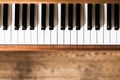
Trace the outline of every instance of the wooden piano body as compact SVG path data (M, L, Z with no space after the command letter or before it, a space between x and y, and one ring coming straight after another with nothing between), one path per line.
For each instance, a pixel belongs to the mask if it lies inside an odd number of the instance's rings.
M61 45L56 46L58 45L51 45L53 46L49 45L44 45L46 46L42 45L0 45L0 51L32 51L47 50L91 50L89 51L93 50L91 51L102 50L109 50L107 51L112 50L120 50L120 45L111 45L113 46L109 45L104 45L106 46L102 45L83 45L79 46L73 45L66 45L68 46L64 45L66 46L63 45L59 46ZM112 4L116 3L120 3L120 0L1 0L0 2L1 4L6 3L10 3L8 4L15 3L49 3L47 4L52 3L57 3L55 4L60 3L84 3L82 4L87 3L94 3L92 4L97 3L102 3L100 4L107 3L112 3Z

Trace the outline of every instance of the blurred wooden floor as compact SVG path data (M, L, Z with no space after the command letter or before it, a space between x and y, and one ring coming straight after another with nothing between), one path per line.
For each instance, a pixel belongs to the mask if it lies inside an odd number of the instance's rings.
M100 52L96 51L92 52L85 51L87 52L73 51L48 51L44 51L40 52L0 52L0 80L120 80L120 50L118 53L117 51L111 52L102 51Z

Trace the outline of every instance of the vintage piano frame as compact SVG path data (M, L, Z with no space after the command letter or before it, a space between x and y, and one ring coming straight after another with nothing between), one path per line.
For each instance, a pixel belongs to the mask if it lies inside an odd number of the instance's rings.
M92 51L101 50L99 51L104 50L109 50L107 51L112 50L120 50L120 45L80 45L82 46L74 45L66 45L68 46L64 45L0 45L0 51L33 51L48 50L86 50L84 51L88 50ZM19 4L26 3L37 3L35 4L40 3L48 3L46 4L53 3L57 3L55 4L60 3L67 3L65 4L70 3L83 3L81 4L86 3L94 3L92 4L97 3L103 4L104 3L109 3L113 4L116 3L120 3L120 0L0 0L0 4L9 3L9 4L14 3L21 3Z

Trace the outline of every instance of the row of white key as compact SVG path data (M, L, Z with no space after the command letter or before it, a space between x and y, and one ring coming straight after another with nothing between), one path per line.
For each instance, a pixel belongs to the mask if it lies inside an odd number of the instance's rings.
M27 30L22 30L22 26L21 25L19 30L14 30L14 25L15 19L14 18L15 12L15 4L11 4L9 8L9 19L12 19L8 21L12 21L12 24L9 25L8 30L3 30L3 26L0 27L0 44L27 44L44 45L112 45L119 45L120 43L120 31L112 29L113 30L107 30L107 11L106 4L102 5L104 4L101 5L101 26L100 30L95 30L95 26L94 25L92 30L87 30L87 4L82 4L81 9L81 28L80 30L76 30L75 26L73 29L74 30L68 30L67 24L65 30L61 30L60 26L61 16L61 4L55 4L55 16L54 18L55 22L55 26L54 30L49 30L49 26L48 26L47 27L46 30L41 30L41 4L36 5L36 21L35 21L37 25L36 24L35 30L31 30L29 29L30 27L27 28ZM49 14L48 12L49 6L47 6L47 20L48 20L49 20ZM2 19L2 4L0 9L1 11L1 12L0 15ZM66 24L68 20L68 16L66 16ZM66 15L69 13L67 13L68 11L66 7L66 9ZM75 25L75 18L74 20L74 27ZM20 13L21 15L22 13L22 9ZM75 14L75 10L74 12L74 16L76 16ZM74 6L74 11L75 9L75 4ZM93 18L95 14L93 13ZM47 21L47 25L48 25L48 22L49 21ZM29 13L29 8L28 11ZM93 8L94 9L94 5ZM94 10L92 11L94 12Z

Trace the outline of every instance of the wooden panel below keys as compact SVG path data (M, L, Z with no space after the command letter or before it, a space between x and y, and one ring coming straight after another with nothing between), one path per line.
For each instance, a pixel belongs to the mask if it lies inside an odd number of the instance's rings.
M112 52L100 51L89 52L87 51L82 52L76 51L49 51L51 52L45 51L41 51L43 52L0 52L0 80L119 80L120 78L120 71L119 73L120 67L120 52L110 51Z
M0 3L120 3L120 0L0 0Z

